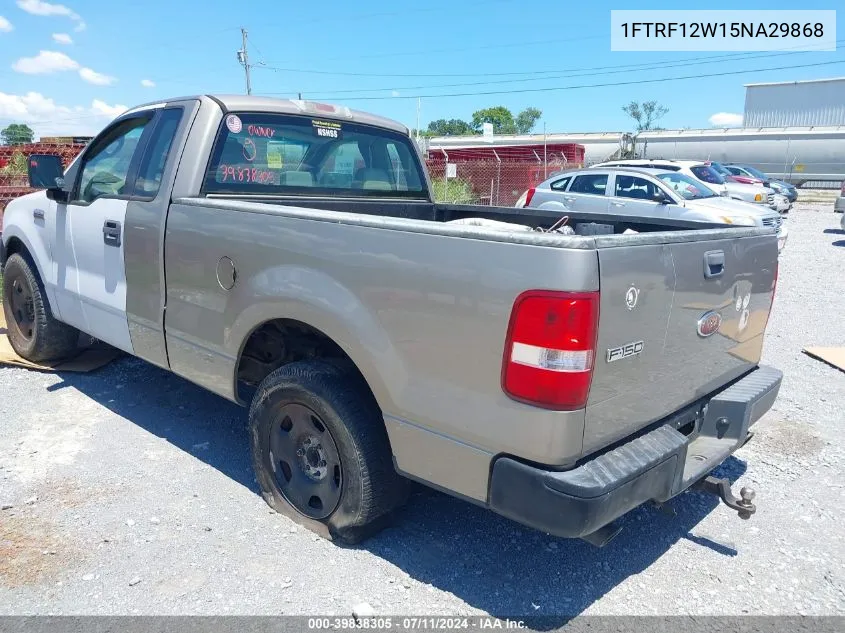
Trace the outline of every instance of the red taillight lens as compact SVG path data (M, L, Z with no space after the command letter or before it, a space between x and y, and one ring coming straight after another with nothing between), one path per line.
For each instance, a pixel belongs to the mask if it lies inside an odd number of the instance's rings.
M510 397L533 405L556 410L575 410L586 406L593 372L599 310L599 292L577 293L546 291L528 291L517 297L512 312L504 352L502 376L502 388Z
M529 188L527 192L525 202L525 207L529 206L534 195L537 189L533 188Z

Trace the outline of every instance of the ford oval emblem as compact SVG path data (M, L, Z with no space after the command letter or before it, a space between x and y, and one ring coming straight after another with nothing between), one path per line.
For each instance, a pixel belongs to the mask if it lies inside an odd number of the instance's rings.
M721 313L714 311L710 311L703 314L699 319L697 323L697 331L700 336L704 337L708 337L717 332L721 324L722 320Z

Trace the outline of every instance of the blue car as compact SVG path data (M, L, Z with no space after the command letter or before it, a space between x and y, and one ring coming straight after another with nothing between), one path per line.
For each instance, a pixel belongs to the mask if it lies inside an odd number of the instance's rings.
M725 167L733 174L739 176L745 176L758 179L764 182L764 186L772 188L775 192L785 196L792 203L796 202L798 195L796 187L789 183L782 181L772 179L764 173L753 167L741 164L726 164Z

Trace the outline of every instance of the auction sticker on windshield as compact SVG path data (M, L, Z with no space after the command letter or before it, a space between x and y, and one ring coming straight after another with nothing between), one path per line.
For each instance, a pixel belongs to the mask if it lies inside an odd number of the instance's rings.
M318 120L312 120L312 125L316 136L333 139L342 139L342 129L340 123L332 121Z

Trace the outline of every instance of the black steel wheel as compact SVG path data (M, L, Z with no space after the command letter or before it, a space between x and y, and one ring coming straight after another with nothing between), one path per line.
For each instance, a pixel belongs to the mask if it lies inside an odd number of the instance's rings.
M386 525L391 513L407 498L408 482L396 473L382 414L365 381L350 363L311 360L290 363L271 373L259 385L250 409L250 426L253 463L262 496L273 509L326 538L355 544Z
M15 253L8 257L3 269L3 307L7 328L7 336L14 351L23 358L32 362L41 362L66 358L76 351L79 338L79 331L55 319L48 304L46 295L36 267L27 254Z
M9 303L10 322L6 324L9 329L14 328L15 334L27 342L31 341L34 335L35 315L32 292L22 271L18 270L13 278L4 281L5 300Z
M323 519L330 515L339 503L343 483L340 455L334 439L325 424L313 410L301 404L289 403L280 407L270 431L270 457L276 483L285 499L299 512L313 519Z

